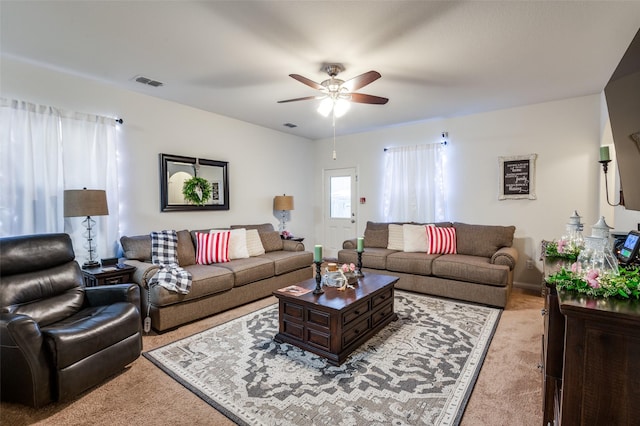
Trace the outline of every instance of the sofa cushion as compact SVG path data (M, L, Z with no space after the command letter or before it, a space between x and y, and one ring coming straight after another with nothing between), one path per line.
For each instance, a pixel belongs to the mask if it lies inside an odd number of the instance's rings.
M457 254L456 245L456 229L452 227L446 227L426 226L426 231L428 238L428 245L427 254Z
M246 229L242 228L230 230L229 251L229 258L230 260L249 257L249 254L247 246L247 242Z
M388 238L388 243L386 248L390 250L404 250L403 225L399 224L389 224L388 227L389 231L388 232L389 237Z
M123 249L124 255L127 259L151 262L151 238L149 234L129 237L125 236L121 237L120 241ZM177 231L178 243L178 264L184 267L195 263L195 248L190 235L189 231L185 230Z
M432 263L432 274L437 277L469 282L499 286L507 286L509 278L509 266L491 264L489 258L485 257L474 256L458 254L447 254L434 259Z
M259 233L270 232L271 232L275 230L272 224L270 223L264 223L264 224L242 225L233 225L229 228L234 229L243 228L248 230L251 229L256 229Z
M310 267L313 262L313 253L304 251L286 251L283 250L279 251L266 252L263 257L270 259L274 262L275 275L280 275L306 267Z
M379 269L386 269L387 256L398 251L394 250L390 250L385 248L367 248L362 255L362 265L364 268ZM338 252L338 263L352 263L357 264L357 253L355 249L343 249Z
M389 236L388 231L388 223L377 223L368 221L364 232L364 244L365 248L387 248Z
M275 266L273 260L262 256L238 259L225 263L216 264L219 266L228 269L234 273L234 287L238 287L244 285L260 280L269 278L275 276Z
M265 232L259 233L260 238L265 251L266 252L276 251L283 250L283 241L280 235L277 231L271 231L269 232Z
M234 280L234 274L229 270L216 265L203 265L194 264L184 268L192 274L192 285L189 294L181 294L170 291L159 285L152 286L150 292L151 303L156 306L165 306L181 302L188 300L192 300L218 293L229 290L233 288Z
M88 307L63 320L41 329L49 348L56 368L61 370L79 361L84 360L97 353L137 333L140 328L140 315L136 306L131 303L120 302L107 305Z
M403 224L403 252L420 252L425 253L428 249L429 243L427 235L426 227L425 225L407 224Z
M255 229L247 229L246 232L246 241L248 253L250 257L255 256L259 256L265 254L265 250L262 244L258 231Z
M475 256L490 257L501 247L509 247L512 245L515 228L514 226L500 226L478 225L473 225L456 222L452 225L456 228L457 238L457 253Z
M441 255L437 254L431 254L412 252L395 252L388 255L386 259L386 268L388 271L399 272L410 274L423 275L427 276L432 274L432 261Z
M196 263L199 264L206 265L214 263L221 263L229 261L229 249L230 231L226 231L216 232L212 231L208 233L195 232L197 240L197 252Z

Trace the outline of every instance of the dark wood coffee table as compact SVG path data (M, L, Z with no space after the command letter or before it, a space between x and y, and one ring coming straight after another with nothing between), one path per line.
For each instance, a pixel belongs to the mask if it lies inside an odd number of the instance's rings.
M275 337L275 341L289 343L328 359L332 364L339 365L357 348L392 321L398 318L394 310L394 284L398 281L397 277L382 275L368 274L359 280L354 289L339 290L331 287L323 287L324 294L316 295L312 292L316 285L314 278L297 283L296 287L309 291L303 294L294 291L278 290L273 293L279 300L279 331Z

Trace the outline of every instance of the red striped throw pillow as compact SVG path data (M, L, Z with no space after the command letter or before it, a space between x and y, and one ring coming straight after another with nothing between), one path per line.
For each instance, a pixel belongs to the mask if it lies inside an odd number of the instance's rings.
M230 231L222 231L224 232L206 233L202 233L196 232L197 244L197 251L196 264L208 264L229 262L229 249Z
M456 243L456 231L454 227L438 227L431 225L426 226L428 238L428 249L427 254L457 254Z

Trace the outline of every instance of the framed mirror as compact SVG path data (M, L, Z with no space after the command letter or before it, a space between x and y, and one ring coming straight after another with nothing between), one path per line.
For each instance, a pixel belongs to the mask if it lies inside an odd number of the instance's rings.
M161 153L159 157L160 163L160 206L162 212L175 211L220 210L229 210L228 162L165 154ZM198 203L187 201L183 193L184 184L194 177L203 178L208 184L202 202ZM198 189L198 194L202 197L202 191Z

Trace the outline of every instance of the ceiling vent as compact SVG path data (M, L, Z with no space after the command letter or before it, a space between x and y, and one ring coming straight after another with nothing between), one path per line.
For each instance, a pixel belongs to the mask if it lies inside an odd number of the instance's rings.
M140 83L154 87L159 87L165 85L162 82L155 80L142 76L135 76L135 81Z
M284 123L283 125L286 127L293 128L297 127L298 126L292 123Z

